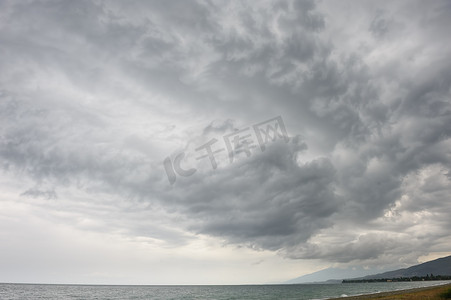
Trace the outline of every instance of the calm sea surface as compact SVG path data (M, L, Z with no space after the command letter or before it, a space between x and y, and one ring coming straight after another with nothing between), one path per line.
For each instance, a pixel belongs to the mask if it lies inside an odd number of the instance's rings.
M0 283L0 299L120 299L219 299L324 299L349 295L356 295L428 286L442 284L450 282L434 281L430 282L404 282L370 283L328 284L279 285L250 285L216 286L129 286L85 285L54 285L32 284L14 284Z

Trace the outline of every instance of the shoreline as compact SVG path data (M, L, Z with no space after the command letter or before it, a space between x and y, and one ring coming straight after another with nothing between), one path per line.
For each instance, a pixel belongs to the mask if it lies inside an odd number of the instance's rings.
M400 290L376 293L351 296L342 297L334 298L329 298L326 300L335 300L342 299L340 300L355 299L387 299L385 300L392 299L417 299L416 297L423 299L428 299L431 295L427 296L427 298L422 297L422 294L433 294L432 296L438 295L446 290L451 287L451 282L432 286L415 288ZM407 296L405 297L395 297L397 296ZM434 299L436 298L429 298Z

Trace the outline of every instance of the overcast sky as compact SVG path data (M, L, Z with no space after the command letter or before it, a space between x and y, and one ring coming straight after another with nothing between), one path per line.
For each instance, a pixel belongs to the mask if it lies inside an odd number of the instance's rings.
M363 266L372 271L411 265L428 259L451 254L451 38L451 1L4 1L0 3L0 282L163 284L221 284L278 282L329 267Z

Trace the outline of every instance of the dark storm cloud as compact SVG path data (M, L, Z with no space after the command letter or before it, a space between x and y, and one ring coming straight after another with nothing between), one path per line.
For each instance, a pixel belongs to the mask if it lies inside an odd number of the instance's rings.
M177 225L182 231L224 238L226 242L277 251L290 258L315 258L338 262L358 260L383 261L398 257L413 247L412 260L431 251L445 251L450 209L448 198L450 188L451 80L450 45L446 37L450 11L448 2L396 2L383 8L369 2L361 2L351 11L332 4L309 1L273 1L269 3L172 1L91 2L79 1L32 1L28 3L3 2L0 17L0 65L1 163L5 176L24 177L31 180L21 193L24 198L55 200L65 190L65 197L79 193L91 199L101 195L96 205L87 203L78 213L103 221L102 230L122 228L130 235L154 237L181 246L187 237L169 227ZM230 164L224 163L215 170L201 169L191 177L181 178L172 186L168 183L162 161L213 137L220 138L236 129L282 115L291 138L289 142L277 141L264 151ZM112 214L106 216L92 211L99 204ZM115 208L113 202L120 199L128 203ZM48 209L56 209L48 200Z
M334 168L328 159L318 159L301 166L297 165L296 159L306 147L302 141L298 140L294 143L276 143L268 148L262 153L236 163L216 172L199 175L185 183L178 184L174 193L180 193L181 197L177 201L177 205L185 207L185 214L193 220L190 228L196 232L221 236L233 242L248 244L254 247L276 250L291 244L302 242L319 229L329 225L328 217L338 209L340 201L335 198L333 184L335 172Z

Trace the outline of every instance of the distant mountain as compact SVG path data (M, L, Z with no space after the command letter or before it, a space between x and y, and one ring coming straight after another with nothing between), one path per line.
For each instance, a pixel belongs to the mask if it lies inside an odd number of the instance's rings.
M312 283L336 283L341 282L342 279L351 279L355 280L366 279L393 278L403 277L424 276L432 274L435 275L451 275L451 256L444 257L403 269L399 269L394 271L390 271L373 275L367 275L375 272L375 269L365 269L361 267L335 268L329 268L316 272L302 276L296 278L285 282L287 284Z
M361 267L355 267L353 268L350 267L346 268L329 268L305 275L296 278L283 283L289 284L310 283L341 283L341 280L345 278L364 276L373 273L371 270L367 270Z
M358 278L351 278L354 279L375 279L388 278L411 277L417 276L419 277L428 275L432 274L436 276L439 275L451 275L451 256L441 258L403 269L396 270Z

